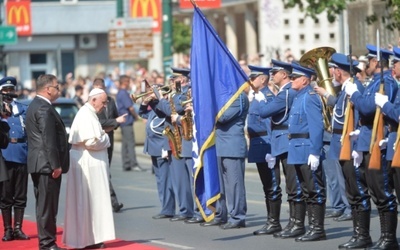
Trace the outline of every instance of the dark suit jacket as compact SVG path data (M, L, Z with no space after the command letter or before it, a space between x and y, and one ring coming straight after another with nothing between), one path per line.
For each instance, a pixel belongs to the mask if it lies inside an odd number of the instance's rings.
M35 97L28 108L26 118L26 128L28 139L28 160L27 164L29 173L51 173L55 169L61 167L63 173L68 172L69 166L69 152L66 132L64 124L56 110L45 100L39 97Z
M103 128L109 127L113 127L113 129L116 129L119 125L117 121L115 119L119 116L118 113L118 112L114 99L108 96L107 98L108 102L107 104L107 108L102 110L101 112L97 114L100 123ZM113 134L113 130L108 133L109 135L112 134Z

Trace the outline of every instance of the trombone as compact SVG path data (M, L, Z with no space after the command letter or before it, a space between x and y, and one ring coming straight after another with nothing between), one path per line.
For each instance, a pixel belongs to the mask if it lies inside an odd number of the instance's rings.
M141 94L135 95L136 94L131 94L131 96L130 96L134 103L136 103L138 99L142 98L143 97L147 96L155 92L153 91L156 90L161 90L162 95L168 94L171 93L172 89L171 90L170 86L162 86L164 87L159 87L150 91Z
M186 104L192 103L193 99L192 101L192 98L189 99L185 101L181 101L180 104L183 108Z

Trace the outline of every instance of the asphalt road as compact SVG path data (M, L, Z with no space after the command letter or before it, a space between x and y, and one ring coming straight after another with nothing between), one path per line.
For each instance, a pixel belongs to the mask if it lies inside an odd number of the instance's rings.
M120 202L124 203L124 207L120 213L114 214L116 235L121 239L155 246L167 249L228 249L232 250L255 249L278 249L282 250L289 249L337 249L338 245L348 241L352 234L352 221L336 222L331 219L325 219L325 227L328 239L324 241L308 243L297 243L292 239L275 239L271 236L253 236L252 232L258 229L266 222L266 212L261 184L254 164L248 164L246 174L246 187L248 211L246 222L246 228L227 230L223 230L216 227L204 228L198 225L188 225L181 222L171 222L167 220L155 220L151 217L159 212L159 206L155 178L151 173L150 158L142 154L142 147L138 146L136 150L139 162L142 167L148 170L147 172L126 172L122 171L120 152L120 143L117 141L111 168L112 181ZM29 187L28 206L26 210L26 218L35 221L33 186L29 180ZM373 208L371 223L371 235L374 241L378 240L380 233L379 221L375 207ZM64 218L65 190L66 177L64 176L62 184L58 220L58 224L62 227ZM282 228L286 225L288 220L288 204L283 201L281 215ZM400 234L400 226L398 226L398 237ZM281 182L284 186L284 177Z

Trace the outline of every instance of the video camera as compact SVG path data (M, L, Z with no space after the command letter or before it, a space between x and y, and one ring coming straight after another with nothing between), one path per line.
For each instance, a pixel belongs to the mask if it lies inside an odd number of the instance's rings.
M16 94L8 93L0 93L0 103L2 104L2 108L0 110L0 116L9 116L12 114L7 110L6 105L9 105L3 100L11 100L18 97Z

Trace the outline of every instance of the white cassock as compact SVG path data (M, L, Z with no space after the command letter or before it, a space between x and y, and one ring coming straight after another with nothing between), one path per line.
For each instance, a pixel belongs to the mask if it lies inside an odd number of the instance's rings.
M79 248L115 239L115 233L113 216L109 188L109 174L107 149L110 145L109 137L102 129L94 108L90 104L86 103L78 112L71 127L69 138L69 142L72 146L70 153L70 168L67 176L66 201L63 240L64 244L72 248Z

